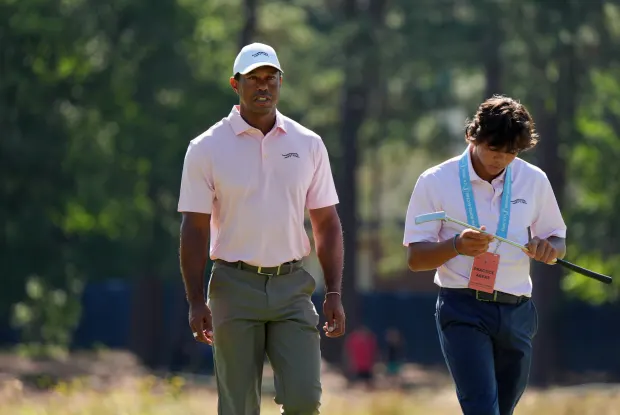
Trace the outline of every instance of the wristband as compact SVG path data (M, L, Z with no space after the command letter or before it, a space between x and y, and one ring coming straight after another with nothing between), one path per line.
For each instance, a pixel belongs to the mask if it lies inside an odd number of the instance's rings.
M453 238L453 246L454 250L458 255L462 255L458 250L456 244L457 239L459 235L460 234L455 234L455 236Z
M330 294L338 294L336 295L340 296L342 295L338 292L327 292L326 294L325 292L325 297L326 297Z

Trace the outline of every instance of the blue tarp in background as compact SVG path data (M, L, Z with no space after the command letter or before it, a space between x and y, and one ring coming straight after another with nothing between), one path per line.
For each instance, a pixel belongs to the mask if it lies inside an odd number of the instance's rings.
M564 371L577 373L605 371L620 378L620 331L616 329L620 320L620 305L595 306L574 301L567 303L563 310L559 328L558 352ZM406 356L409 361L424 365L443 365L434 322L435 298L434 294L406 293L374 293L361 294L361 321L376 334L382 347L384 331L391 326L399 329L403 335L406 343ZM112 280L89 284L85 289L82 302L83 310L80 324L75 333L73 347L82 349L100 345L116 349L125 349L129 347L133 285L124 281ZM212 367L210 346L196 344L191 338L181 345L168 335L187 329L187 311L182 284L171 283L164 290L164 307L162 311L161 336L163 342L170 342L164 352L174 357L168 358L170 369L185 368L189 359L188 350L203 355L198 371L211 373ZM0 344L9 345L17 342L18 336L4 324L0 325ZM320 314L322 297L318 292L313 299ZM189 336L178 336L184 339Z

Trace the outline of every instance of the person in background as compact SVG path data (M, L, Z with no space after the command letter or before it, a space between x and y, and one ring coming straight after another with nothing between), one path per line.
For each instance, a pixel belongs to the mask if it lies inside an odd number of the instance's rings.
M390 328L386 331L385 342L386 344L385 349L385 353L386 375L391 385L395 384L400 385L401 381L401 370L405 355L404 340L399 330L395 328Z
M360 382L370 389L374 388L374 367L377 361L378 353L378 349L376 337L367 327L362 325L347 336L345 340L345 350L348 370L350 377L350 385Z

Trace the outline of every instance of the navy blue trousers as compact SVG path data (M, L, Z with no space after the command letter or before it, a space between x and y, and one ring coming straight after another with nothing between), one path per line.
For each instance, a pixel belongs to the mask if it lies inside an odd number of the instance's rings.
M517 305L479 301L474 297L461 292L441 289L438 297L435 316L440 343L445 360L456 387L457 396L464 415L511 415L526 388L529 378L532 349L532 341L538 329L538 315L532 299Z

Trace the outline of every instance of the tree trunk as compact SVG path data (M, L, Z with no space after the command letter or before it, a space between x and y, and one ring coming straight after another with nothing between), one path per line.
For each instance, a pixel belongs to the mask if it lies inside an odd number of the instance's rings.
M155 368L160 364L160 351L167 338L163 329L163 291L161 281L153 275L145 273L143 277L137 280L133 286L132 296L131 321L131 332L129 337L130 349L142 363L148 367Z
M132 286L132 312L131 319L130 348L145 365L153 368L161 365L165 360L163 355L170 345L170 336L161 336L164 331L164 295L163 280L161 276L160 253L161 249L157 242L165 240L166 234L160 223L156 219L165 216L157 202L157 191L163 187L161 180L154 176L150 181L148 194L149 200L154 201L155 211L150 226L148 239L151 243L143 247L142 256L143 265L141 274Z
M495 10L498 6L495 2L489 2L486 8L494 8L487 10L487 15L486 24L489 30L485 32L485 37L482 46L481 57L483 55L485 76L486 82L484 99L488 99L495 94L502 94L502 70L501 47L504 36L503 37L502 20L497 17L502 15L500 12Z
M239 49L251 43L254 37L256 29L256 22L257 0L244 0L244 7L245 23L240 36L240 42Z
M371 219L372 227L368 230L372 238L371 244L372 260L372 283L373 289L377 286L380 269L379 263L383 257L382 230L383 220L382 204L383 198L383 167L380 155L380 150L385 138L388 134L388 124L390 116L389 93L388 89L389 71L384 63L390 61L390 57L381 55L376 73L379 73L379 84L375 93L377 103L376 108L368 108L376 113L375 118L379 126L378 130L369 147L371 172L372 176L370 198L371 196Z
M369 230L369 234L372 239L370 241L372 260L372 280L374 285L379 272L379 264L383 255L382 244L382 208L381 204L383 191L382 184L382 164L380 154L380 138L386 135L385 121L383 122L380 129L377 137L370 149L371 154L370 159L370 165L372 169L371 190L371 226ZM384 114L383 110L380 114Z
M575 45L572 41L558 44L556 60L559 67L559 77L556 86L556 112L546 114L541 125L540 160L540 167L546 172L561 210L564 204L566 180L566 169L565 162L560 153L561 144L572 141L577 133L575 122L577 91L579 85ZM559 266L550 266L536 262L532 266L532 279L535 287L533 296L539 312L539 324L540 330L535 340L532 373L532 384L545 387L560 381L562 368L562 360L557 338L557 327L564 296L560 285L564 270ZM571 6L565 11L570 33L575 33L575 6Z
M376 39L374 31L383 19L385 0L373 0L367 4L367 9L363 11L364 2L353 0L344 0L343 5L344 23L355 27L355 33L345 42L344 53L347 58L344 72L346 75L340 112L341 112L340 136L342 153L339 165L341 169L338 186L340 201L338 208L344 234L343 304L347 317L347 331L349 332L357 327L361 310L358 300L356 278L356 274L358 231L357 192L358 142L358 134L366 113L369 89L374 71L373 56ZM328 361L339 362L342 356L343 337L339 339L329 339L323 342L323 355Z
M556 327L557 315L562 294L560 283L562 272L561 266L549 266L533 260L531 270L534 288L533 296L539 315L539 325L540 329L534 341L533 348L532 375L532 384L543 387L554 381L558 366L556 343L557 332ZM555 114L544 114L540 123L541 142L539 151L540 155L540 161L539 166L546 171L559 203L561 203L563 196L564 176L557 165L561 162L556 157L558 146L558 138L557 119Z

